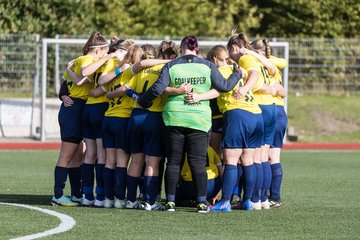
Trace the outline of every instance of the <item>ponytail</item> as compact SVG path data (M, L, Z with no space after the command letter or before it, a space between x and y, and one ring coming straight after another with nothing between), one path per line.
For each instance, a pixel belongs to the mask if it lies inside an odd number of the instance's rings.
M255 50L260 50L264 52L266 57L266 58L270 58L271 51L268 39L264 38L265 39L260 39L254 40L251 44Z
M253 50L253 48L248 39L245 33L234 34L234 31L233 34L230 38L227 45L228 50L230 50L232 46L236 45L237 46L241 48L245 48L251 50Z
M88 54L91 48L103 47L107 47L109 43L107 41L101 34L97 32L93 32L91 36L90 36L88 40L83 47L83 53L84 55Z
M262 41L264 45L265 49L264 48L266 58L270 58L271 51L268 39L267 38L263 38L265 39L262 39Z

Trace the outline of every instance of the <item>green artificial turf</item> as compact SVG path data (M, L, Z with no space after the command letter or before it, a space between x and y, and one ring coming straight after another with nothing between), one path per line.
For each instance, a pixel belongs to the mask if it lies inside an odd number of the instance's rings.
M52 207L50 201L53 189L53 173L58 151L0 151L0 202L9 202L27 204L49 209L69 215L76 220L76 226L70 231L46 238L54 239L207 239L357 239L360 233L360 187L359 189L360 152L323 151L284 151L282 160L284 175L282 194L283 205L278 209L274 209L258 211L246 211L234 210L229 213L216 213L200 214L191 208L178 208L175 213L163 212L150 212L139 210L126 210L77 207L76 208ZM0 205L0 239L9 239L43 231L56 227L60 222L57 218L27 209ZM68 184L65 193L69 194Z

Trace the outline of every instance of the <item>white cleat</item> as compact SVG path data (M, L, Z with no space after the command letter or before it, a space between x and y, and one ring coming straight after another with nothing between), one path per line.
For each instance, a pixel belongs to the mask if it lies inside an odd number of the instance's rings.
M137 201L133 202L132 202L128 200L126 203L126 208L129 209L144 209L144 205Z
M126 208L127 201L124 199L125 200L115 199L114 207L118 209L121 209Z
M251 202L251 204L254 210L261 210L262 208L260 199L258 202Z
M93 206L94 204L94 200L89 200L85 198L83 198L82 203L83 206Z
M114 200L112 200L105 198L104 203L104 208L113 208L114 206Z
M267 200L263 202L261 202L261 208L266 210L270 209L270 204L268 200Z
M144 209L148 211L164 211L165 209L165 207L164 206L159 204L156 202L152 205L148 204L150 203L145 202L145 204Z

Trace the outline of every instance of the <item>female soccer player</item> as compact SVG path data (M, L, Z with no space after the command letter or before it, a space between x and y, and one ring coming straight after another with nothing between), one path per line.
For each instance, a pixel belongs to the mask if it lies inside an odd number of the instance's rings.
M111 87L110 91L105 94L110 100L109 107L105 114L102 127L103 129L103 141L106 152L106 164L104 170L104 179L105 197L104 208L110 208L114 206L117 208L124 208L126 204L125 196L126 190L126 182L128 162L130 155L130 151L127 138L127 131L128 123L134 102L131 98L125 95L125 85L134 75L130 67L145 57L145 53L140 47L135 45L129 48L128 52L123 61L116 65L111 70L110 68L104 71L105 77L100 80L100 84L106 83L106 76L113 74L116 78Z
M55 169L54 176L55 180L54 191L54 195L51 203L64 206L76 206L77 204L72 201L67 197L63 195L63 191L68 173L68 167L71 161L74 157L79 146L82 140L81 123L81 114L86 101L89 95L90 83L84 80L80 83L84 77L89 76L82 72L86 66L94 62L94 60L103 56L108 50L108 42L98 33L93 33L88 40L83 49L84 56L79 57L75 60L71 71L66 72L63 77L67 84L70 95L69 96L74 103L70 106L66 107L64 101L62 104L59 113L59 120L62 143L58 160ZM78 182L77 190L78 189L76 198L81 199L81 190L80 181L76 181ZM78 167L71 173L77 176L76 178L80 180L80 168ZM76 84L72 82L72 79L78 83Z
M158 194L159 184L159 164L164 154L162 134L164 126L163 127L162 112L165 101L165 96L160 96L154 100L154 104L146 110L137 106L133 110L129 123L128 134L131 147L132 159L129 167L127 180L128 196L127 208L139 208L140 206L136 199L136 191L143 165L145 160L144 184L145 188L145 210L163 210L163 206L159 205L155 200ZM139 93L145 92L157 79L164 64L159 64L152 67L146 68L137 73L128 85L130 87ZM166 59L173 59L177 57L177 53L174 42L164 41L160 45L161 52L159 55ZM145 45L143 48L149 58L153 58L156 56L155 49L149 45Z
M253 164L253 157L256 147L261 147L261 138L258 137L262 135L263 125L261 111L258 105L255 101L251 88L247 93L245 97L238 100L233 97L234 91L239 91L245 86L250 87L246 83L247 75L245 70L243 70L243 78L239 80L238 85L233 88L230 92L221 94L217 101L220 110L223 114L223 128L222 145L224 157L224 167L222 191L222 197L220 201L211 207L211 211L218 212L227 212L231 211L230 199L235 185L238 180L238 162L240 158L244 167L245 177L245 194L243 204L251 208L250 197L252 196L255 180L255 168ZM229 54L226 48L220 45L218 45L211 49L208 55L209 59L215 63L222 75L227 79L233 71L233 66L228 64ZM194 97L203 99L202 95ZM218 91L216 96L219 96Z
M201 101L195 104L188 104L184 99L184 94L168 96L163 112L163 118L165 125L165 144L167 161L167 166L165 176L165 184L167 199L166 209L169 211L175 211L175 202L176 188L180 173L180 169L184 153L187 153L189 164L196 187L197 205L198 212L203 213L208 212L209 208L206 201L207 186L206 163L206 154L208 145L209 133L211 126L211 113L209 101ZM240 71L237 67L228 81L222 77L214 64L197 56L199 52L197 39L193 36L187 36L182 40L180 48L182 56L168 63L164 66L158 79L137 101L140 106L149 107L152 100L164 92L167 86L178 87L183 83L190 83L193 87L194 93L201 93L206 92L212 87L222 92L231 90L242 76Z
M108 53L111 56L115 56L100 66L97 62L95 64L100 67L94 72L94 80L92 83L92 88L90 91L90 96L87 101L83 111L82 119L83 127L83 136L86 146L86 154L82 168L82 180L84 197L82 203L85 206L89 206L94 205L101 208L104 204L104 198L103 169L105 165L105 151L103 147L102 136L103 135L102 128L102 123L105 111L108 109L109 101L105 95L104 87L100 88L99 81L100 77L106 74L107 69L113 70L113 66L116 66L124 57L126 50L121 44L124 40L117 40L111 42ZM96 170L96 199L94 199L93 191L94 189L94 166Z
M286 67L288 63L285 59L275 57L270 55L271 53L268 39L258 39L251 43L254 48L261 54L265 55L277 68L276 73L273 77L275 83L274 87L276 90L276 94L274 98L274 102L276 105L277 118L274 139L269 152L269 158L271 166L272 174L272 178L271 182L269 202L271 207L280 207L281 204L280 199L280 192L282 180L283 172L282 167L280 161L280 157L281 149L283 146L283 140L285 133L288 119L284 107L284 102L283 98L287 96L284 88L282 86L282 79L281 72L278 70Z
M272 143L275 131L276 117L276 109L272 99L273 90L271 87L270 89L271 79L268 74L275 75L275 68L273 64L264 57L261 62L251 54L246 54L245 49L253 50L253 49L245 34L243 33L233 35L230 39L227 46L231 57L236 61L239 62L239 65L249 72L249 77L257 75L258 80L261 86L254 93L255 100L259 105L262 111L264 126L264 132L262 148L255 151L254 160L256 171L256 179L254 192L252 198L252 205L254 209L259 210L262 208L269 209L269 204L267 195L271 182L271 168L268 159L268 155L271 142Z

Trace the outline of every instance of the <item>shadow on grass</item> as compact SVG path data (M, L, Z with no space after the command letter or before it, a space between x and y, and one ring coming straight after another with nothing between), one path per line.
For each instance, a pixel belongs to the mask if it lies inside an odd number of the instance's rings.
M47 205L47 206L51 205L51 201L52 195L25 195L5 194L0 194L0 202L15 203L19 204L36 205Z

